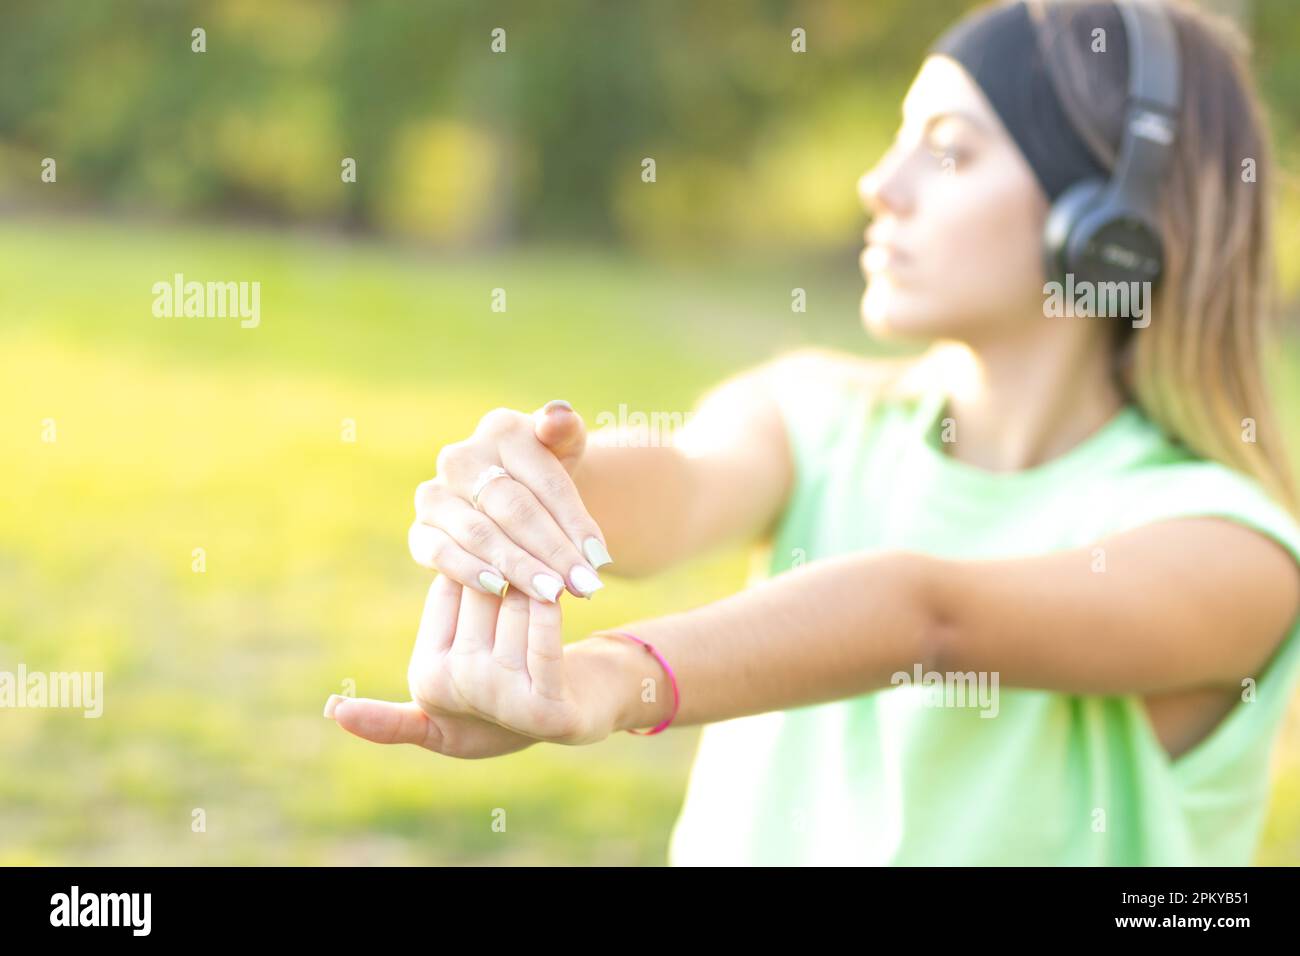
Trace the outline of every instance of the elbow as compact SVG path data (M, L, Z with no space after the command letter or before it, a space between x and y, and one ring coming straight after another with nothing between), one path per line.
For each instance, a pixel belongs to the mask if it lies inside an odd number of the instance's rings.
M900 566L902 581L900 591L905 597L905 614L907 632L911 637L908 655L921 665L923 672L945 673L956 668L960 655L959 627L946 596L945 582L951 579L953 562L927 555L908 553L895 554Z
M924 673L946 674L962 670L957 661L959 655L959 644L957 640L957 629L952 623L941 618L926 618L921 625L921 635L918 641Z

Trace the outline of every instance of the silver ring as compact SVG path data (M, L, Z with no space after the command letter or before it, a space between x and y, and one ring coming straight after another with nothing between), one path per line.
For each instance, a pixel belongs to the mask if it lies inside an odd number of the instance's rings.
M491 465L484 469L477 477L474 484L471 498L471 502L476 510L481 510L479 503L479 496L486 485L495 478L504 477L510 477L507 471L500 465Z

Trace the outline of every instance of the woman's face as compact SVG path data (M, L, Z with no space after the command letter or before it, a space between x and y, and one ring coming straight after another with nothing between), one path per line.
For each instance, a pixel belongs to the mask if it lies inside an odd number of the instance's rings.
M928 56L903 102L903 123L889 151L859 181L859 195L872 220L860 262L868 284L860 306L864 324L874 335L904 338L954 338L974 344L1024 328L1026 317L1043 308L1042 231L1048 203L1028 164L979 89L960 66L944 56Z

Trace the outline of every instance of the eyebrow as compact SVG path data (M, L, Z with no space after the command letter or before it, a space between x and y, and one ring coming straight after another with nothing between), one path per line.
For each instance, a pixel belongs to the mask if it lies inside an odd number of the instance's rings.
M977 132L984 133L988 132L987 124L981 119L971 112L962 110L946 110L932 115L926 120L922 130L923 134L929 133L934 127L944 120L956 118L964 121L974 128Z
M929 132L942 121L955 118L963 120L980 133L987 133L987 125L973 113L960 110L951 110L935 114L928 118L924 126L924 132Z

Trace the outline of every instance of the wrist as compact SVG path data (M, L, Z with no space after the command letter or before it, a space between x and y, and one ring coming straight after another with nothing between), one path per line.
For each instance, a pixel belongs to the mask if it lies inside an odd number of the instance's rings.
M600 631L569 646L580 666L581 679L588 685L580 692L585 694L600 725L609 733L654 727L669 717L674 710L674 695L670 680L659 661L642 645L619 634L608 631Z
M612 642L587 638L565 646L566 669L570 676L574 694L586 719L586 727L583 732L583 742L595 742L623 729L624 713L623 688L626 682L624 675L626 662L621 660L616 648L604 646Z

